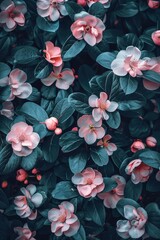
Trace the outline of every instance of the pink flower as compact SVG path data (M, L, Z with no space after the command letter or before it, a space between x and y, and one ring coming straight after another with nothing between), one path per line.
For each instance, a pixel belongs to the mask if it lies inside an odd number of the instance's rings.
M20 2L15 4L13 1L9 0L4 0L0 5L1 10L0 15L0 26L2 26L3 27L5 31L10 32L8 31L13 31L16 27L17 25L22 26L24 26L25 22L25 18L24 15L27 11L26 5L24 3L20 3Z
M134 184L138 184L140 182L146 182L149 178L149 177L153 170L153 168L145 164L139 159L134 159L136 160L131 161L127 166L125 170L126 174L131 175L131 179Z
M144 71L145 70L151 70L155 72L160 73L160 57L154 57L152 58L144 58L145 62L146 62L145 67Z
M148 1L148 6L151 8L155 9L160 7L160 5L159 1L149 0Z
M52 64L54 65L52 66L59 67L61 65L62 65L61 49L59 47L55 47L53 43L50 41L48 41L44 44L46 44L46 50L43 50L43 51L45 54L45 59Z
M103 127L101 127L102 125L102 120L100 120L96 122L91 115L84 115L78 119L77 124L79 128L80 126L79 132L79 136L82 138L84 138L87 144L92 144L97 140L95 139L100 139L105 135L105 131Z
M77 217L74 213L74 206L72 203L65 201L64 201L59 205L59 209L55 208L51 209L48 213L48 218L51 223L51 232L55 234L57 236L62 236L63 234L68 237L70 237L76 234L79 229L80 225L80 223Z
M139 239L145 232L145 225L147 221L148 217L148 215L144 208L138 207L137 209L134 207L130 205L126 205L125 207L124 205L124 217L128 220L119 220L117 223L117 231L118 235L124 239L132 238L135 239Z
M136 140L136 142L135 140L131 146L131 151L134 153L140 150L145 149L145 147L144 143L140 140Z
M9 77L4 77L6 78L1 79L0 84L0 86L5 86L10 85L11 91L11 93L8 99L6 100L9 101L14 100L15 97L22 98L20 99L25 99L29 97L32 92L32 86L28 83L26 83L27 77L26 73L23 71L17 68L13 70L10 73Z
M34 148L35 149L39 143L40 139L39 135L37 133L33 132L33 127L29 125L24 122L18 122L13 125L10 132L7 134L6 139L11 145L12 143L13 152L18 156L27 156L31 154Z
M18 237L14 240L37 240L33 237L36 235L36 231L34 231L32 232L29 228L27 223L25 223L23 227L16 227L14 228L14 232L18 234Z
M160 46L160 30L156 30L158 31L153 32L151 36L153 41L156 45Z
M37 190L35 185L31 184L30 184L25 188L23 187L20 189L23 194L23 195L15 197L14 204L15 204L15 208L17 215L21 217L22 218L27 218L31 220L32 220L36 219L37 215L37 211L35 208L37 208L42 204L43 198L42 194L38 193L36 193ZM32 205L32 207L31 209L28 203L29 201ZM33 208L34 206L34 211L33 212Z
M49 17L47 18L51 21L56 21L63 16L69 15L68 14L64 5L65 0L38 0L37 3L37 10L38 14L42 17Z
M7 101L3 103L2 104L3 108L2 109L0 112L0 114L5 116L6 117L10 119L13 119L14 113L14 107L12 102L7 102Z
M84 39L89 45L93 46L98 43L102 40L102 34L105 29L105 26L102 21L94 16L90 15L89 14L85 12L81 12L81 13L75 15L75 21L71 26L71 30L73 35L76 39L80 40Z
M91 95L89 98L89 105L93 108L95 108L92 111L92 115L95 121L100 121L98 120L102 119L108 120L109 118L107 112L114 112L118 107L118 103L109 101L108 99L108 95L104 92L101 92L100 94L100 98L99 98L95 95Z
M74 81L75 77L74 78L74 74L72 70L68 68L64 68L62 71L62 65L58 67L53 67L53 71L51 73L47 78L43 79L41 79L42 83L46 86L50 86L55 83L55 86L59 89L67 90Z
M58 122L57 118L53 117L46 119L45 122L44 122L48 130L55 130L57 128Z
M17 170L16 180L20 182L22 182L26 180L28 176L27 172L23 169L18 169L20 170Z
M104 8L108 8L110 5L110 0L87 0L87 4L90 8L92 5L93 4L96 2L101 2L99 3L103 4Z
M150 136L146 138L146 143L148 147L155 147L157 145L157 141L154 137Z
M112 71L113 69L113 73L119 76L125 76L129 73L132 77L136 77L138 75L142 75L141 69L143 71L146 64L147 63L143 60L140 60L141 55L141 51L136 47L130 46L125 49L127 50L122 50L117 54L116 59L112 61L111 66Z
M117 186L117 187L112 190L108 192L105 192L98 194L98 197L103 200L104 200L104 203L105 207L114 209L115 207L116 209L116 206L119 200L123 198L124 196L124 190L126 183L125 179L121 176L117 175L113 175L111 178L116 181L118 185Z
M80 173L75 174L72 178L72 182L76 185L77 185L77 189L80 195L85 198L95 197L99 192L103 191L103 190L105 186L103 180L102 174L98 171L91 168L86 168Z
M148 89L146 90L152 90L150 91L156 90L160 87L160 83L151 82L151 81L144 79L143 80L143 84L144 88Z
M117 146L113 143L112 144L109 140L112 138L111 135L107 134L107 135L103 137L103 139L97 142L97 146L101 146L105 148L107 152L107 153L110 157L113 153L113 152L117 150Z

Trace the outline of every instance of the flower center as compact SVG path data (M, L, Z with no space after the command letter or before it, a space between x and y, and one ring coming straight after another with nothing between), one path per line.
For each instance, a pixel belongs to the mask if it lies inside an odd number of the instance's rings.
M21 134L19 138L19 139L21 142L25 141L25 135L23 134Z
M58 3L54 0L52 0L50 4L51 6L56 7L57 7Z
M59 79L63 78L62 77L62 74L61 73L56 77Z
M89 125L90 130L93 131L95 130L95 127L93 125Z
M85 32L89 32L91 28L89 27L91 26L86 26L85 28Z
M88 180L87 178L87 184L90 185L91 185L93 181L91 181L93 180L89 178Z

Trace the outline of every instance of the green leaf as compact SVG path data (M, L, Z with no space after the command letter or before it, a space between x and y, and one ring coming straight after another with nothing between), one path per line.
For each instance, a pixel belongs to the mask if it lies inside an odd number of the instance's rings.
M116 54L111 52L103 52L105 53L101 53L96 59L97 64L98 63L105 68L110 69L111 69L111 65L112 61L116 58Z
M45 60L42 60L36 67L34 71L34 74L35 78L43 79L49 76L53 69L53 66Z
M83 226L81 225L78 231L72 238L75 240L86 240L86 234Z
M41 91L42 97L43 97L49 100L53 100L56 96L57 94L55 85L54 84L48 87L49 86L42 86Z
M124 216L124 206L126 205L130 205L135 207L136 208L140 207L138 203L135 201L131 199L127 198L122 198L124 199L120 199L117 204L116 207L116 208L121 215Z
M59 21L54 22L50 21L49 21L45 18L43 18L39 16L38 16L36 20L36 23L39 28L40 29L47 32L51 32L53 33L57 31L59 27Z
M23 46L18 50L16 51L15 55L15 59L17 63L22 64L27 64L34 61L40 57L40 54L38 49L34 47L30 46Z
M147 222L145 226L146 233L151 237L155 239L160 239L160 228L157 227L153 224L149 222Z
M12 120L11 120L6 117L1 115L0 118L0 124L1 122L0 127L0 131L4 133L4 134L8 134L8 132L9 132L11 128Z
M81 172L85 167L88 159L88 155L84 150L82 151L81 152L70 156L69 159L69 166L71 171L75 174Z
M49 137L45 138L45 140L42 146L42 150L44 155L45 162L46 161L50 163L54 163L57 159L59 154L59 136L55 135L51 136L53 137Z
M147 165L157 169L160 169L160 153L155 151L147 150L145 150L139 154L139 157L142 161L143 162Z
M36 104L32 102L27 102L23 104L19 111L25 115L28 119L29 120L32 122L33 121L37 123L38 122L44 122L47 118L48 120L48 116L45 110L37 104Z
M125 49L129 46L133 46L139 48L141 51L143 47L143 43L135 34L131 33L128 33L121 37L118 36L117 39L117 43L119 50L127 50Z
M125 188L124 196L127 198L133 199L133 200L137 201L139 198L141 194L142 190L142 183L136 184L135 184L130 180L129 180L126 185Z
M69 181L64 181L57 183L55 188L52 192L52 197L56 199L62 200L69 199L76 197L79 195L73 184Z
M106 121L109 126L110 127L114 129L116 129L120 126L121 122L121 117L119 112L117 111L111 113L107 112L108 116L109 114L109 119Z
M129 76L124 76L126 77L120 77L120 86L122 90L123 90L126 95L129 94L133 93L137 90L138 84L137 80L136 79Z
M106 178L103 178L105 186L105 187L103 191L104 192L108 192L112 190L117 187L117 182L113 179L108 177L104 177Z
M78 41L75 41L67 50L65 45L65 52L63 56L63 60L66 61L67 61L73 58L79 54L84 48L86 46L86 42L82 40ZM68 42L65 43L68 44Z
M82 7L76 3L72 1L67 1L69 2L65 2L65 7L67 11L70 18L74 21L74 18L75 14L79 13L86 10L82 9L84 8Z
M132 17L136 15L138 12L138 7L136 3L137 2L131 2L124 4L120 4L119 7L119 9L115 12L117 16L124 18L128 17Z
M143 77L148 80L152 82L159 83L160 83L160 73L159 73L152 71L144 71L143 73Z
M103 148L91 148L90 152L92 160L99 166L102 166L107 165L107 164L109 160L108 154L107 153L105 149Z
M9 97L11 93L11 89L10 86L8 86L6 87L0 88L0 100L2 101L6 101Z
M115 165L119 168L121 166L123 159L127 158L127 156L124 150L120 148L116 148L118 149L112 153L114 154L111 155L111 157Z
M6 195L2 189L0 189L0 208L3 209L7 209L5 208L9 207L9 203L8 199Z
M104 7L102 3L98 2L95 3L93 3L89 8L89 12L88 10L89 14L90 14L96 17L101 19L102 21L104 19L105 13L106 12Z
M145 138L149 136L151 130L150 127L149 123L143 119L141 119L138 117L131 119L130 123L129 124L129 131L132 137L137 138Z
M2 62L0 62L0 80L3 78L8 76L11 70L11 68L6 64Z
M81 65L78 71L78 80L82 88L88 92L92 93L91 92L91 89L89 83L89 82L91 79L95 74L95 73L91 67L85 64L83 65Z
M73 93L69 95L68 100L74 108L74 109L80 113L85 114L89 114L91 113L91 109L88 103L88 98L85 94L81 93Z
M34 149L32 153L29 155L25 157L22 157L21 163L21 167L27 171L28 171L32 169L33 169L36 164L39 153L39 151L37 147L36 149Z
M136 110L139 109L145 105L145 101L146 101L144 97L140 94L137 93L133 94L127 95L123 97L123 101L122 98L118 102L118 109L122 111Z
M71 131L69 132L67 132L63 134L60 138L60 139L59 143L62 148L61 150L66 153L69 152L70 152L76 149L83 143L84 143L83 139L79 137L77 132Z
M87 207L85 210L87 218L91 218L92 221L100 226L103 226L105 223L106 214L104 204L103 206L103 202L99 201L100 200L93 198L95 199L90 199L92 200L88 202Z

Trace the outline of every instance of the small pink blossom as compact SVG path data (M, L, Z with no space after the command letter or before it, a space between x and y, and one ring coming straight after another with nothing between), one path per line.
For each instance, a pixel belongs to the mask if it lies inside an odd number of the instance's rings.
M23 169L18 169L20 170L17 170L16 180L20 182L24 182L27 178L28 176L27 172Z
M103 139L97 142L97 146L101 146L105 148L107 152L107 153L110 157L113 153L113 152L117 150L117 146L113 143L109 141L112 137L110 136L112 135L107 134L107 135L103 137Z
M148 1L148 6L153 9L155 9L160 7L160 5L159 1L149 0Z
M156 30L158 31L153 32L151 36L153 41L156 45L160 46L160 30Z
M44 122L48 130L55 130L57 128L58 122L57 118L53 117L51 117L47 119L46 118L45 122Z
M80 126L79 132L79 136L82 138L84 138L87 144L93 144L97 139L101 139L105 135L105 131L103 127L101 127L102 125L102 120L96 121L95 121L91 115L84 115L78 119L77 124L79 128Z
M77 185L77 189L80 195L84 197L85 198L95 197L99 192L102 192L105 186L103 180L102 174L98 171L94 169L90 168L86 168L80 173L75 174L72 178L72 182L76 185Z
M100 98L99 98L95 95L91 95L89 98L89 105L93 108L95 108L92 111L92 115L95 121L100 121L98 120L102 119L108 120L109 118L107 112L114 112L118 107L118 103L112 101L112 102L108 100L108 96L105 92L101 92L100 94Z
M74 74L72 70L68 68L64 68L62 71L62 65L58 67L53 67L53 71L51 73L47 78L43 79L41 79L42 83L46 86L50 86L55 83L55 86L59 89L67 90L74 81L75 77L74 78Z
M37 240L33 237L36 235L36 231L34 231L32 232L29 228L27 223L25 223L23 227L16 227L14 228L14 232L18 234L18 237L14 240Z
M157 145L157 141L154 137L150 136L146 138L146 143L148 147L155 147Z
M71 30L73 35L76 39L80 40L84 39L89 45L93 46L98 43L101 42L102 38L103 31L105 30L105 26L102 21L94 16L90 15L89 14L85 12L81 12L81 13L75 15L75 21L71 26Z
M160 57L154 57L152 58L144 58L145 62L146 62L145 67L144 71L145 70L150 70L155 72L160 73Z
M116 206L119 200L123 198L124 196L124 190L126 183L125 179L121 176L117 175L113 175L111 178L116 181L118 185L117 186L117 187L112 190L108 192L105 192L98 194L98 197L103 200L104 200L104 203L105 207L114 209L115 207L116 209Z
M156 90L160 87L160 83L151 82L151 81L144 79L143 80L143 84L144 88L148 89L146 90L152 90L150 91Z
M46 43L45 41L46 48L47 49L42 51L45 53L45 59L53 65L53 66L58 67L61 65L62 65L61 49L58 47L54 46L54 45L51 41L47 41Z
M13 152L18 156L27 156L31 154L34 148L35 149L39 143L40 139L39 135L37 133L33 132L33 127L24 122L18 122L13 125L10 132L7 134L6 139L11 145L12 143Z
M141 52L137 47L129 46L125 49L127 50L122 50L117 54L116 59L112 61L111 66L112 71L113 69L113 73L119 76L125 76L129 73L132 77L136 77L138 75L142 75L141 69L142 70L144 70L146 63L146 61L144 60L140 60L141 54Z
M131 161L127 166L125 170L126 174L131 175L131 179L134 184L137 184L141 182L146 182L149 178L149 177L151 174L153 170L153 168L145 164L139 159L134 159L136 160Z
M22 98L20 99L25 99L29 97L32 92L32 88L31 84L27 83L26 84L27 78L27 76L25 72L17 68L10 72L9 77L4 77L6 78L1 79L0 84L1 87L9 85L11 89L11 93L8 99L6 100L9 101L14 100L15 97Z
M23 195L15 197L14 204L15 204L15 208L17 215L21 217L22 218L27 218L31 220L32 220L36 219L37 215L37 211L36 208L37 208L42 204L43 198L42 194L36 192L37 190L36 186L32 184L30 184L25 188L23 187L20 189L23 194ZM32 206L33 207L31 209L28 203L29 202L31 202ZM32 209L34 206L34 212L33 209Z
M70 237L76 234L79 229L80 225L80 223L77 217L74 213L74 206L72 203L65 201L58 206L59 208L60 209L55 208L51 209L48 213L48 218L51 223L51 232L55 234L57 236L62 236L63 234L68 237Z
M132 152L134 153L140 150L145 149L145 147L144 143L140 140L136 140L132 143L131 147L130 147Z
M130 205L126 205L125 207L124 205L124 217L128 220L119 220L117 223L117 231L118 235L124 239L132 238L134 239L138 239L144 235L145 231L145 225L147 221L148 217L146 210L140 207L136 208Z
M4 107L0 110L0 114L5 116L6 117L10 119L13 119L14 113L14 107L12 102L7 102L7 101L3 103L2 102L2 107Z
M25 18L24 15L27 11L27 10L26 6L24 2L23 3L19 2L15 4L13 1L9 0L4 0L0 5L1 12L0 13L0 26L2 26L3 27L5 31L9 32L14 30L17 26L17 25L22 26L24 26L25 22Z
M67 13L64 3L65 3L65 0L38 0L37 3L37 10L38 14L42 17L49 17L47 18L51 21L56 21L63 16L64 16L68 15L68 11Z

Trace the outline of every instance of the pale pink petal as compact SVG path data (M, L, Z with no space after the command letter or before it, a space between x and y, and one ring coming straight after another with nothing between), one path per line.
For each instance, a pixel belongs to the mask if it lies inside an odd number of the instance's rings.
M31 200L35 207L39 207L41 204L43 200L43 198L41 194L40 193L36 193L32 196Z
M90 34L91 33L87 33L84 35L84 39L90 46L94 46L96 43L96 37L95 36Z
M114 102L110 102L110 105L107 109L108 112L114 112L118 107L118 103Z

